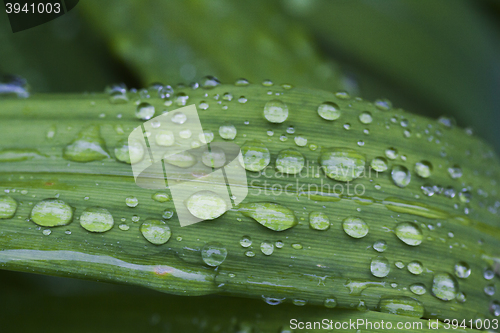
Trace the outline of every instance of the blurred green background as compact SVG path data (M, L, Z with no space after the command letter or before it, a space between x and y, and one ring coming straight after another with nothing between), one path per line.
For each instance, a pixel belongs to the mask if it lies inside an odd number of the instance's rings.
M256 84L268 78L276 82L334 91L343 90L369 100L388 98L395 107L434 118L444 115L455 117L459 126L471 128L500 152L500 1L492 0L376 0L274 0L270 1L190 0L182 1L82 0L75 9L57 20L13 35L6 14L0 14L0 73L16 74L26 78L34 93L103 91L106 85L119 82L138 88L157 82L171 85L194 82L206 75L214 75L224 83L232 83L241 76ZM71 319L111 315L114 319L106 331L138 331L133 322L152 331L179 331L172 322L165 324L164 319L173 308L164 304L180 304L179 297L166 296L142 289L0 271L1 306L0 323L20 323L25 331L44 320L52 330L62 329ZM26 306L33 310L33 326L21 316ZM231 301L202 298L198 304L226 303ZM135 314L128 308L138 304L146 310ZM84 332L97 330L89 322L79 329ZM203 312L198 320L204 320L208 312ZM255 308L254 301L244 301Z

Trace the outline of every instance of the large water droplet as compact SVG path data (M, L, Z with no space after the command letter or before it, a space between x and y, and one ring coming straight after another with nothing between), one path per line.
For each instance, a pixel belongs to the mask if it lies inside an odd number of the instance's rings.
M375 277L379 277L380 278L385 277L389 274L390 270L390 265L388 259L382 256L378 256L378 257L372 259L370 267L371 272Z
M221 137L222 138L228 140L234 140L237 134L237 130L235 126L231 124L225 124L219 127L219 134Z
M117 145L114 150L114 153L117 160L129 164L134 164L139 162L143 159L145 150L142 144L135 140L130 140L124 139L117 143Z
M411 179L411 174L405 166L397 165L392 168L391 175L393 181L397 186L401 187L405 187L410 183Z
M226 202L215 192L204 190L206 191L200 191L192 195L186 200L185 204L190 213L196 217L205 220L211 220L216 218L220 216L226 212L227 208Z
M166 243L170 239L171 235L171 231L169 226L163 221L151 219L147 219L140 227L140 231L146 240L147 240L153 244L160 245Z
M6 196L0 196L0 219L7 219L11 218L15 215L18 205L17 201L14 199L10 197Z
M83 228L91 232L105 232L111 229L114 224L114 220L112 215L107 209L99 207L89 207L83 211L80 217L80 223Z
M279 172L289 174L296 174L300 172L303 168L305 163L305 159L303 155L297 151L290 149L286 149L281 151L280 151L277 157L276 162L276 168Z
M360 238L364 237L368 234L369 230L369 228L365 221L364 222L361 218L353 217L348 217L343 220L343 224L342 225L345 232L350 236L354 238Z
M251 203L241 204L239 210L242 214L252 218L262 225L274 231L282 231L290 228L298 224L298 222L292 210L289 209L279 204L267 202L263 202L259 203Z
M321 154L319 158L319 162L323 170L328 177L338 181L351 181L359 177L364 171L366 161L364 156L351 149L345 148L331 148L322 150Z
M69 160L79 162L88 162L100 160L110 157L105 147L105 143L100 134L99 126L90 126L83 129L72 142L63 149L63 157Z
M433 279L432 292L434 296L444 301L449 301L455 298L458 291L458 283L455 279L451 274L442 272L443 273L438 273L434 275Z
M141 120L148 120L152 118L154 116L155 112L155 108L151 104L144 102L142 102L137 106L135 114L136 117Z
M245 169L252 171L260 171L264 169L270 162L270 158L271 158L269 150L264 144L258 141L247 141L241 148L241 152Z
M423 235L421 230L419 226L412 222L402 222L397 225L395 229L395 233L398 238L406 244L412 246L416 246L420 245L423 239Z
M31 212L30 219L37 224L41 226L50 227L60 226L69 224L72 220L73 215L73 211L72 207L65 202L61 200L57 199L47 199L39 202L34 206Z
M432 165L430 162L426 161L420 161L422 162L417 162L415 165L415 171L417 174L419 176L423 178L428 178L431 176L432 170Z
M322 118L326 120L332 121L338 119L341 115L340 107L336 104L332 102L326 102L324 103L320 104L317 111L319 116Z
M288 117L289 111L288 113L288 108L285 103L279 100L271 100L265 104L264 110L263 112L264 116L269 122L274 123L283 123Z
M469 277L471 273L471 269L469 265L465 262L462 261L455 264L455 273L458 278L467 278Z
M272 242L268 241L263 241L261 244L260 248L262 253L265 255L271 255L274 251L274 245Z
M312 229L319 230L327 230L330 226L330 221L328 217L325 213L316 211L314 211L309 214L309 224Z
M214 267L221 265L227 256L227 250L221 243L217 242L212 242L204 245L202 249L201 254L203 261L208 265Z
M383 172L387 170L388 169L388 165L387 160L383 157L376 157L371 161L371 165L372 169L378 172Z
M412 298L406 297L397 297L395 298L384 298L380 300L379 305L379 311L383 313L387 313L404 316L417 318L421 318L424 314L424 307L422 303Z

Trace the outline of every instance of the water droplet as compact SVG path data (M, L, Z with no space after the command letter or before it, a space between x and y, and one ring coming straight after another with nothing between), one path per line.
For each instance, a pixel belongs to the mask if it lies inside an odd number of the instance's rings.
M303 248L302 244L298 243L292 243L291 246L293 248L299 250L303 249Z
M155 112L155 108L151 104L144 102L142 102L137 106L135 114L136 118L140 119L141 120L148 120L152 118L154 116Z
M345 232L350 236L354 238L360 238L364 237L368 234L369 230L369 228L365 221L364 222L361 218L353 217L348 217L343 220L343 224L342 225Z
M174 144L175 140L174 134L172 131L168 130L158 130L155 136L155 141L157 145L162 146L171 146Z
M247 248L251 246L252 245L252 241L250 236L243 236L240 240L240 245L245 248Z
M235 82L235 86L245 86L249 85L249 81L247 79L241 78L239 79Z
M494 271L490 268L489 268L485 270L484 271L483 275L484 279L489 280L493 279L495 275Z
M409 272L415 275L420 275L423 271L423 265L418 261L413 261L409 263L408 262L407 268Z
M265 255L271 255L274 251L274 245L272 242L268 241L263 241L261 244L260 248L262 253Z
M495 286L492 284L493 285L489 285L485 286L484 290L485 294L489 296L493 296L495 294L496 290Z
M182 112L177 112L172 116L171 121L174 123L178 125L180 125L184 124L187 120L187 116Z
M174 154L168 153L163 157L164 161L174 166L182 168L188 168L196 164L197 161L195 156L193 155L188 151L182 151Z
M382 256L379 256L372 259L370 266L371 273L376 277L380 278L385 277L389 274L390 270L390 265L388 259Z
M202 143L206 144L212 142L214 139L214 134L213 132L209 130L205 130L204 132L199 134L199 139Z
M371 123L373 119L371 113L367 111L363 111L359 116L359 121L364 124L369 124Z
M189 98L189 96L182 92L178 93L177 93L174 98L174 102L179 106L184 106L186 105Z
M307 138L304 137L299 135L294 138L295 144L300 147L303 147L307 145Z
M276 168L279 172L289 174L296 174L300 172L303 168L305 163L305 159L303 155L295 150L289 149L284 150L280 151L277 157L276 162Z
M115 91L109 94L109 102L112 104L124 104L129 102L127 101L129 101L126 93L123 93L119 91Z
M332 148L328 149L322 150L319 158L319 162L323 170L328 177L338 181L351 181L359 177L364 171L366 161L364 156L351 149L345 148Z
M411 179L411 174L408 169L404 166L399 165L395 165L392 169L391 174L392 179L395 184L400 187L405 187L410 183Z
M383 172L387 170L388 169L388 165L387 160L383 157L375 157L371 162L371 168L376 171L379 172Z
M415 171L417 174L419 176L423 178L428 178L431 176L432 170L432 165L430 162L426 161L420 161L422 162L417 162L415 165Z
M374 249L378 252L383 252L387 249L387 245L386 241L382 240L377 240L373 245L373 249Z
M145 150L142 144L135 140L129 140L125 139L118 142L116 147L114 149L114 154L117 160L129 164L134 164L139 162L143 159Z
M185 204L190 213L194 216L200 219L205 220L211 220L216 218L220 216L226 212L227 208L226 202L216 193L211 191L200 191L192 195L186 200Z
M456 179L462 177L463 174L462 170L459 165L455 165L449 168L448 169L449 175L450 173L451 178Z
M293 302L292 303L297 306L303 306L307 304L307 300L295 299L291 301Z
M394 298L384 298L380 300L378 308L380 312L385 313L410 317L419 318L423 317L424 313L424 307L422 303L412 298L408 297L398 297Z
M192 135L192 133L190 129L183 129L179 131L179 137L181 137L183 139L187 139L191 137Z
M456 121L454 118L446 116L440 116L437 121L443 125L450 128L456 125Z
M286 104L279 100L271 100L265 104L264 110L263 112L265 119L272 123L283 123L288 117L289 112Z
M105 232L111 229L114 224L114 220L112 215L107 209L99 207L89 207L83 211L80 217L80 223L83 228L91 232Z
M221 84L220 83L220 82L216 77L212 76L206 76L201 79L200 86L204 89L211 89Z
M392 104L389 100L385 99L377 99L374 103L377 108L378 109L384 111L388 111L392 108Z
M323 303L326 308L335 308L337 306L337 302L335 298L328 298L326 299L325 299L324 303Z
M219 127L219 134L221 137L222 138L228 140L232 140L236 137L237 133L236 127L234 125L230 124L225 124Z
M426 292L427 291L425 285L421 283L415 283L411 285L410 286L410 291L417 295L424 295Z
M125 231L127 231L131 228L126 224L120 224L119 227L120 230Z
M0 195L0 219L8 219L12 218L15 214L17 210L18 204L16 200L10 197L2 195L1 197Z
M328 217L325 213L316 211L314 211L309 214L309 224L312 229L319 230L327 230L330 226L330 221Z
M243 164L246 170L253 171L260 171L264 169L270 162L270 158L271 158L269 150L264 144L258 141L247 141L241 148L241 152L243 159Z
M442 272L443 273L438 273L434 275L433 279L432 292L434 296L444 301L448 301L453 300L456 296L458 289L458 283L455 279L451 274Z
M279 204L267 202L263 202L259 203L246 203L240 205L239 211L244 215L252 218L262 225L274 231L282 231L290 228L298 224L298 222L292 210L289 209Z
M202 249L201 254L203 261L208 265L214 267L221 265L227 256L227 250L221 243L217 242L212 242L204 245Z
M2 75L0 78L0 95L16 95L17 98L26 98L30 97L29 86L27 82L26 79L16 75Z
M416 224L412 222L401 222L396 226L395 231L396 236L402 241L406 244L412 246L416 246L420 245L423 239L423 235L420 227Z
M146 240L153 244L159 245L164 244L170 239L171 235L171 231L169 226L163 221L152 219L147 219L140 227L140 231Z
M276 241L275 244L276 248L280 249L283 248L284 244L284 242L280 240Z
M209 167L214 168L219 168L225 165L226 161L226 155L223 149L216 147L212 147L210 151L207 150L202 153L202 163Z
M127 197L125 200L127 206L133 208L137 206L139 202L137 198L132 196L133 197Z
M73 208L63 201L58 199L47 199L39 202L34 206L31 212L30 217L31 220L38 225L46 227L52 227L65 225L69 224L72 220L73 216Z
M198 103L198 107L203 110L209 109L208 108L209 106L207 102L203 101L201 101L199 105Z
M110 157L105 147L105 143L100 134L99 126L90 126L83 129L72 142L63 149L63 157L68 160L79 162L88 162L100 160Z
M458 278L467 278L469 277L471 273L471 269L469 265L465 262L462 261L455 264L455 273Z
M402 261L396 261L395 264L396 267L400 269L402 269L406 266L405 265Z
M140 219L140 217L136 215L133 215L131 219L133 222L138 222Z
M267 79L263 81L262 84L264 86L269 87L274 85L274 84L271 80Z
M490 312L493 316L498 317L500 316L500 304L497 300L493 301L492 302L490 305Z
M152 195L152 199L156 201L161 203L165 202L170 201L170 196L165 192L160 192L162 191L158 192L157 192Z
M51 230L49 229L44 229L42 232L43 235L48 236L51 234Z
M255 255L255 253L254 252L249 250L250 251L246 251L245 254L247 257L254 257Z
M338 119L341 115L340 107L336 104L332 102L327 102L320 104L317 110L319 116L322 118L326 120L332 121Z
M397 149L393 148L389 148L385 150L385 154L388 159L394 160L398 157L398 153Z

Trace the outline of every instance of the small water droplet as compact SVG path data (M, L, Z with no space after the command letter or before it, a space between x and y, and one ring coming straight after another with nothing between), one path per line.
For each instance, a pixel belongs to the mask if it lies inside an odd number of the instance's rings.
M304 137L300 135L299 135L294 138L294 140L296 145L300 147L303 147L307 145L307 138Z
M111 229L114 224L114 220L112 215L107 209L99 207L89 207L83 211L80 217L80 223L83 228L91 232L105 232Z
M243 236L240 240L240 245L245 248L247 248L251 246L252 245L252 241L250 236Z
M44 229L42 232L43 235L48 236L51 234L51 230L49 229Z
M320 105L319 106L317 110L319 116L324 119L327 120L332 121L338 119L341 115L340 107L335 103L331 102L325 102Z
M63 149L63 157L68 160L79 162L88 162L100 160L110 157L105 147L106 146L104 141L100 135L100 131L99 126L88 126L78 133L77 137Z
M390 266L389 262L386 258L382 256L378 256L378 257L372 259L370 266L370 270L373 275L380 278L385 277L389 274L390 270Z
M148 219L140 225L140 231L146 240L153 244L159 245L164 244L170 239L171 235L171 230L169 226L163 221L152 219Z
M303 155L295 150L289 149L284 150L280 151L277 157L276 162L276 169L281 173L291 174L295 174L299 173L303 168L305 163L305 159Z
M369 124L371 123L373 119L371 113L367 111L363 111L359 116L359 121L364 124Z
M271 100L265 104L264 110L263 112L265 119L272 123L283 123L288 117L289 113L288 108L286 104L279 100Z
M328 177L338 181L346 182L358 178L364 171L366 161L364 156L351 149L345 148L331 148L322 150L319 158L319 162L323 170Z
M388 159L394 160L398 157L398 153L397 149L391 147L385 150L385 154Z
M419 176L423 178L428 178L431 176L432 170L432 165L430 162L426 161L420 161L415 164L415 171L417 174Z
M131 228L126 224L121 224L118 226L120 230L125 231L127 231Z
M325 230L329 229L330 225L330 221L328 217L325 213L316 211L314 211L309 214L309 224L312 229L319 230Z
M203 190L205 191L200 191L192 195L187 199L185 204L190 213L194 216L200 219L205 220L211 220L216 218L220 216L226 212L227 208L226 202L215 192L209 191Z
M417 295L424 295L426 292L427 291L425 285L421 283L415 283L411 285L410 286L410 291Z
M303 248L302 244L298 243L292 243L291 246L293 248L299 250L303 249Z
M385 99L377 99L374 103L377 108L378 109L384 111L388 111L392 108L392 104L389 100Z
M155 112L155 107L150 104L146 102L142 102L137 106L135 114L136 118L140 119L141 120L148 120L152 118L154 116Z
M465 262L462 261L455 264L455 273L458 278L463 278L461 279L467 278L469 277L471 273L471 269L469 265Z
M391 174L392 179L395 184L400 187L405 187L410 183L411 179L411 174L408 169L404 166L399 165L395 165L392 169Z
M175 140L174 134L172 131L168 130L161 130L157 132L155 136L155 141L157 145L162 146L171 146L174 144Z
M219 134L221 137L222 138L228 140L234 140L237 134L237 130L235 126L231 124L225 124L219 127Z
M387 245L386 241L382 240L377 240L373 245L373 249L374 249L378 252L383 252L387 249Z
M202 249L201 254L203 261L208 265L213 267L217 267L223 263L227 256L227 250L221 243L217 242L212 242L204 245Z
M262 225L274 231L282 231L293 227L298 224L298 222L292 210L289 209L279 204L267 202L263 202L259 203L249 203L241 204L239 210L244 215L250 217Z
M458 283L455 279L451 274L442 272L443 273L436 273L433 278L432 292L435 297L444 301L448 301L453 300L456 296L458 289Z
M378 307L380 312L409 317L422 318L424 314L424 307L422 303L412 298L408 297L397 297L393 298L384 298L380 300Z
M364 237L368 234L369 230L369 228L365 221L364 222L361 218L353 217L349 217L345 219L344 218L342 226L345 232L350 236L354 238L360 238Z
M412 246L417 246L421 244L423 239L423 235L421 230L419 226L412 222L401 222L396 226L395 231L396 236L402 241L406 244Z
M168 220L172 218L174 214L174 211L170 209L165 209L162 213L162 218L166 220Z
M145 150L142 144L136 140L129 140L125 139L118 142L116 147L114 149L114 154L116 159L121 162L129 164L134 164L140 162L144 156Z
M388 169L388 165L387 160L383 157L376 157L371 161L371 165L372 169L378 172L383 172L387 170Z
M418 261L413 261L409 263L408 262L407 268L409 272L415 275L420 275L423 271L423 265Z
M461 167L457 165L455 165L453 166L448 168L448 171L451 177L451 178L456 179L462 177L463 173Z
M324 303L323 303L326 308L335 308L337 306L337 302L335 298L328 298L326 299L325 299Z
M250 251L246 251L245 254L247 257L254 257L255 255L255 253L254 252L249 250Z
M165 202L170 201L170 196L165 192L160 191L158 192L157 192L152 195L152 199L156 201L161 203Z
M274 252L274 245L272 242L268 241L263 241L261 244L260 248L262 253L265 255L269 256L270 255Z
M133 208L137 206L139 202L137 198L132 196L133 197L127 197L125 200L127 206Z
M263 170L270 162L271 156L268 148L262 143L258 141L247 141L241 148L241 152L243 160L243 165L245 169L254 172Z

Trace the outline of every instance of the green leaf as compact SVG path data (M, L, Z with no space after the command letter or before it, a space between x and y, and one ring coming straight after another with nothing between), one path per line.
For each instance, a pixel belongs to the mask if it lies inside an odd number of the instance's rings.
M338 308L366 307L370 312L383 309L389 298L398 310L411 299L416 317L468 319L493 318L496 302L484 291L498 283L498 276L483 278L484 270L497 270L499 265L498 186L500 171L498 158L487 145L443 119L438 122L380 104L375 104L341 94L303 88L219 85L212 89L177 88L173 100L143 99L155 107L157 113L174 110L185 104L204 104L199 113L203 128L214 133L214 142L224 141L218 134L220 125L234 125L237 132L233 142L242 147L260 141L259 154L270 151L269 165L261 171L247 171L250 192L242 204L261 203L278 204L285 220L291 210L299 224L282 231L275 231L258 220L267 218L265 214L247 216L236 207L217 218L181 228L177 216L164 211L174 211L173 201L152 200L157 191L138 187L134 182L131 166L116 159L114 147L123 147L122 139L143 123L135 117L139 97L130 92L128 104L111 104L104 94L68 95L40 95L24 100L3 100L0 131L3 153L9 152L10 159L0 163L0 184L6 198L13 198L19 203L15 216L0 221L0 263L6 269L139 285L177 295L195 295L218 294L322 306L328 299L335 298ZM63 201L73 208L72 222L64 226L49 228L33 224L33 208L43 200L53 198ZM63 150L90 127L99 126L99 140L91 148L110 152L112 157L85 162L63 159ZM140 225L149 219L165 220L171 232L171 238L164 245L153 245L141 235ZM84 214L95 213L95 206L105 208L114 218L114 227L103 233L88 232L80 223ZM307 163L299 175L275 173L276 158L290 158L290 148L301 153ZM289 114L282 123L270 123L264 115L265 104L277 98L286 105ZM217 245L219 253L228 252L216 269L207 263L202 250L208 243ZM312 212L324 212L331 225L325 230L318 230L308 224ZM326 120L324 110L341 111L337 120ZM333 172L334 166L353 172L348 179ZM182 168L178 169L179 177L193 176ZM38 151L26 159L25 148ZM105 213L94 217L100 221L106 217ZM11 159L19 151L19 160ZM298 158L287 162L296 165ZM376 165L377 173L369 165Z

